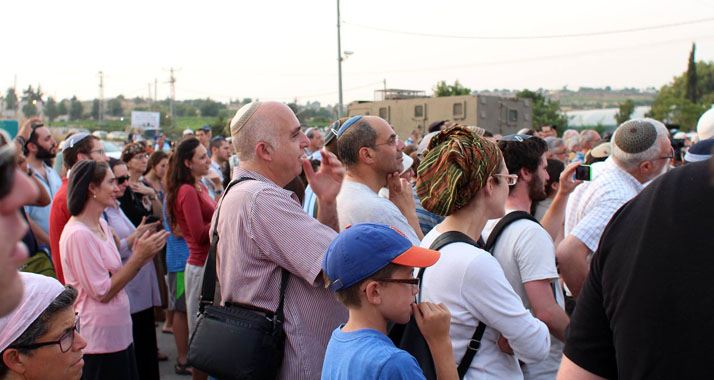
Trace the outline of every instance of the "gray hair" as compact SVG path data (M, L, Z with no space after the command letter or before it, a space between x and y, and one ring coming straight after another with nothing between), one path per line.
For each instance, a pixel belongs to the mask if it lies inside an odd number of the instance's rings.
M564 140L560 138L549 136L551 137L547 137L544 139L548 145L548 151L554 151L562 146L566 145L565 144Z
M599 137L596 137L596 131L590 129L586 129L582 131L579 133L580 145L583 146L586 142L591 143L595 143Z
M580 145L580 140L578 136L572 136L572 137L565 139L564 142L568 151L573 151L577 145L578 148Z
M626 170L631 171L636 169L640 163L645 161L654 160L662 154L660 147L662 142L669 140L669 133L665 125L660 121L648 118L643 119L635 119L629 120L620 125L613 135L611 141L612 152L611 156L618 165ZM636 153L627 153L615 143L616 139L617 133L625 129L622 128L634 124L642 124L649 125L655 128L657 134L656 138L650 147L643 151Z

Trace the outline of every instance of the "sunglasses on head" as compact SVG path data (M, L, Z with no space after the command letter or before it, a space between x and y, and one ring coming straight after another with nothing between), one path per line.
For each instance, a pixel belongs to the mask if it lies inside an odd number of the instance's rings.
M16 153L16 149L15 145L4 130L0 130L0 137L2 140L2 146L0 146L0 199L5 197L10 191L12 187L15 169L16 169L16 163L15 159Z

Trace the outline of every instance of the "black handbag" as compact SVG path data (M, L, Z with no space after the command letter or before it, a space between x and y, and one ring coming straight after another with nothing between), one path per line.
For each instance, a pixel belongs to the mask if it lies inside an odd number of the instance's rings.
M187 358L189 364L196 368L222 380L272 380L278 376L284 355L285 335L283 328L284 316L283 309L285 292L289 275L288 271L282 269L279 306L275 312L247 305L228 303L224 306L214 305L214 298L216 275L216 250L219 237L216 229L222 198L216 209L216 216L213 227L213 232L203 280L197 323L190 340ZM233 185L252 178L243 177L232 181L223 193L223 197Z

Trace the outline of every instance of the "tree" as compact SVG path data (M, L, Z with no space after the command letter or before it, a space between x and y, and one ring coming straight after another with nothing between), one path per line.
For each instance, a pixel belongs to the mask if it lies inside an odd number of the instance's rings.
M57 102L55 101L53 97L48 97L44 108L44 112L50 122L54 121L54 119L56 119L59 114Z
M8 88L6 93L5 100L5 109L10 110L14 110L17 108L18 98L16 93L15 88L11 87L12 88Z
M116 117L119 117L123 115L123 111L122 102L123 96L120 95L119 97L112 99L109 100L108 105L109 114Z
M697 75L696 86L697 102L693 102L687 96L687 75L689 70L674 78L672 82L666 84L661 87L655 99L647 116L667 123L678 124L681 130L685 131L694 130L698 120L702 113L709 109L714 101L714 62L701 62L696 62L696 71Z
M559 101L553 101L545 97L542 92L536 92L525 89L516 94L517 98L524 99L524 98L532 100L532 118L534 127L538 127L544 125L556 125L558 130L565 130L567 127L567 116L561 112Z
M471 89L463 87L463 86L457 79L453 85L448 85L444 80L438 82L432 89L435 97L451 96L462 95L467 95L471 94Z
M695 57L695 53L696 45L692 42L692 48L690 52L688 64L688 68L686 74L686 83L685 92L686 90L685 98L693 103L697 103L698 99L697 88L697 75Z
M81 119L83 111L83 107L81 103L77 98L76 96L73 96L70 101L69 115L71 120L77 120Z
M617 125L619 125L630 119L632 114L634 111L635 106L634 102L630 99L626 99L626 101L618 106L619 110L615 116Z
M68 101L67 99L62 99L59 103L57 107L58 115L67 115L68 113L67 105Z
M219 111L222 107L222 104L214 101L208 98L201 102L199 109L201 116L208 117L214 117L218 116Z
M91 115L93 119L98 120L99 118L100 103L98 99L94 99L92 104Z
M26 116L24 117L29 118L37 115L37 108L33 101L30 101L25 103L22 107L22 113Z
M37 101L42 102L42 94L39 86L36 92L30 84L27 89L23 90L23 94L22 101L25 103L22 107L22 111L24 115L28 118L38 115L38 110L36 105Z

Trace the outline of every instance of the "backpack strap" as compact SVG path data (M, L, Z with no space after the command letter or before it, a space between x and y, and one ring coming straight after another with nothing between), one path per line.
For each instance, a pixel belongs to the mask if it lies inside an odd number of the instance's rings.
M523 219L527 219L532 221L540 225L539 221L534 217L530 214L524 211L515 211L508 214L501 218L492 231L489 236L484 249L491 253L499 237L506 227L512 223L518 220Z
M460 379L463 379L480 347L482 338L487 327L485 323L479 321L475 331L467 346L466 352L459 363L457 369ZM482 246L465 234L458 231L450 231L442 234L434 240L430 247L431 250L439 250L450 243L461 242L466 243L476 247ZM421 282L426 268L421 268L418 273L418 277ZM419 297L421 294L421 288L420 290Z

